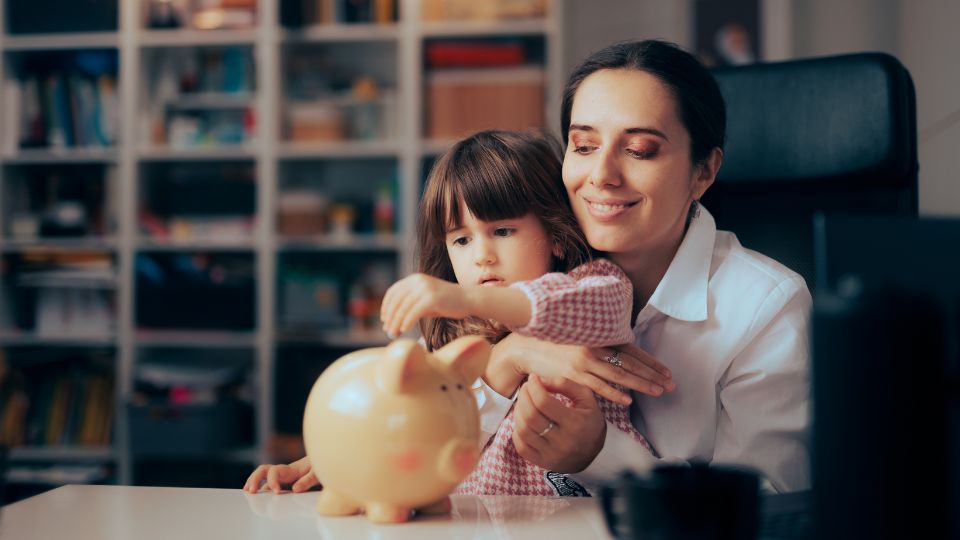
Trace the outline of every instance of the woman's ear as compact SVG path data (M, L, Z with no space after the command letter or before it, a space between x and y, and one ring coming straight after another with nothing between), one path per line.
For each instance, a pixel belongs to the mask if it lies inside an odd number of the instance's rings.
M693 187L694 200L699 200L715 180L723 161L723 152L719 147L715 147L711 151L708 156L697 165L697 169Z

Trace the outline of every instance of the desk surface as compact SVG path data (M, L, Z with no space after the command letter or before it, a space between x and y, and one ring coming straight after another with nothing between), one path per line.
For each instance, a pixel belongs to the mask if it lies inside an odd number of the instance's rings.
M373 525L360 516L332 518L318 516L313 509L319 492L275 495L268 493L251 495L239 490L70 485L4 507L0 512L0 538L21 540L52 539L86 540L133 539L143 540L175 538L179 540L314 538L330 539L427 540L434 538L473 540L490 538L508 540L555 538L609 538L596 499L486 496L454 496L452 515L417 519L401 525Z

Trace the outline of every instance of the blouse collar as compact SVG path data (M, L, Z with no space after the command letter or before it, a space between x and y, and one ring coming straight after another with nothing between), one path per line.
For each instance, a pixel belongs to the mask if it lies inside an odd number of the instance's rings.
M708 284L716 233L716 224L712 215L700 203L693 203L697 205L683 240L668 269L648 302L648 306L653 306L658 311L675 319L692 322L706 320L708 311Z

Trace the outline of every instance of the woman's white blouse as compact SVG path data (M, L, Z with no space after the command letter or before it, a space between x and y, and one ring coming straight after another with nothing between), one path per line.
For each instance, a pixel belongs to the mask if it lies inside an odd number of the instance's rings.
M780 492L809 488L808 428L809 424L809 363L808 330L811 297L802 277L775 261L741 246L734 233L716 230L714 218L701 206L661 283L634 322L635 343L672 369L676 390L657 398L633 393L632 421L661 457L655 458L626 434L608 426L604 447L590 466L572 477L591 486L608 479L627 468L642 472L659 462L697 459L715 463L749 465L764 474L766 486ZM476 388L484 440L493 434L513 402L481 383Z

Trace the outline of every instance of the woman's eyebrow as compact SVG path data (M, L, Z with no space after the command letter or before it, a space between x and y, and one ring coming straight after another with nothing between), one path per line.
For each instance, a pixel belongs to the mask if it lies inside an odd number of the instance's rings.
M668 142L669 140L665 133L657 129L649 127L632 127L624 130L624 133L629 134L650 134L661 138ZM597 130L593 126L582 124L570 124L568 131L596 132Z

